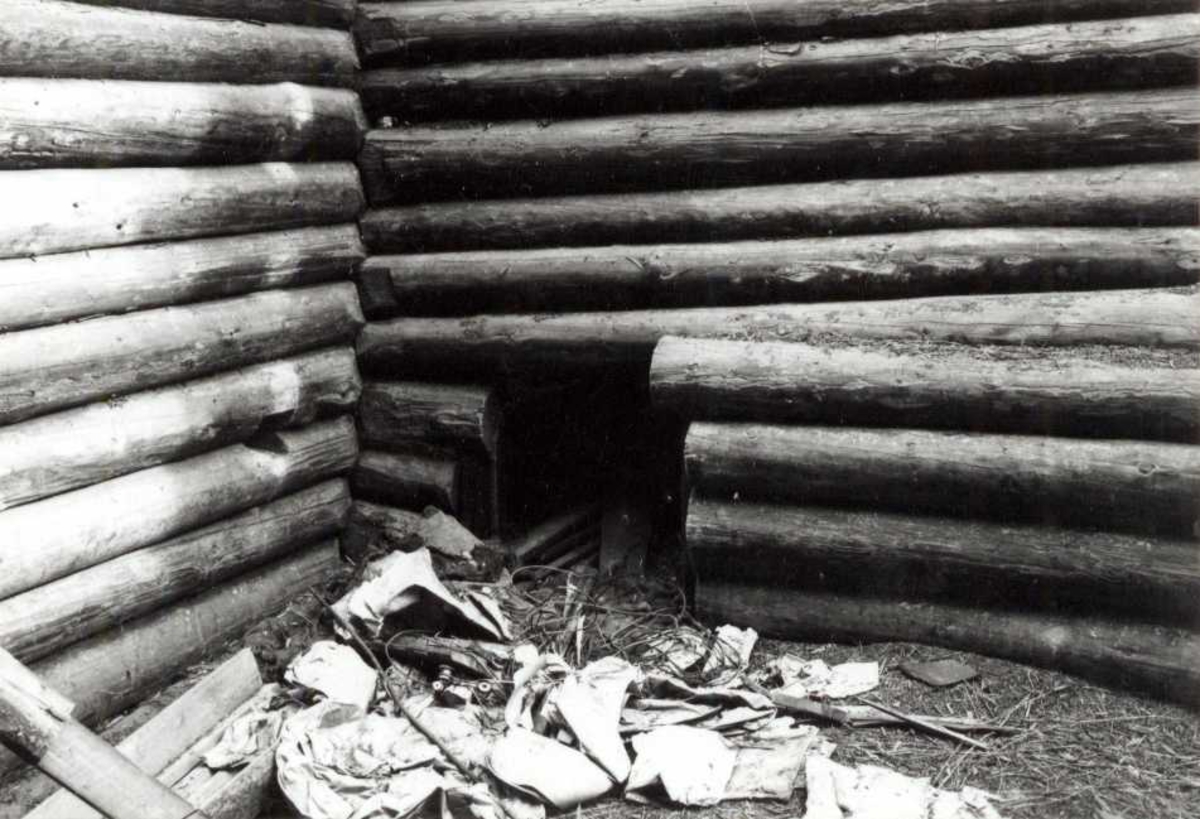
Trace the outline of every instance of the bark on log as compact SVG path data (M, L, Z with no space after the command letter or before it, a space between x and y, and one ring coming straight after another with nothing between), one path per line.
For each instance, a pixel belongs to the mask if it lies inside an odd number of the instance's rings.
M853 300L958 294L1188 285L1200 281L1200 228L1108 228L993 228L768 241L666 245L621 245L600 247L371 256L359 272L360 289L386 287L386 293L373 299L373 315L459 315L503 311L555 310Z
M273 453L242 444L146 470L0 513L0 600L10 596L240 512L350 470L358 456L354 424L348 417L277 435L290 439L295 451L290 454Z
M340 564L337 542L330 541L274 563L181 604L147 616L76 645L31 667L47 684L75 703L75 717L85 724L93 725L141 701L187 667L222 648L228 639L238 635L255 622L280 609L311 586L323 582ZM0 749L0 772L22 765L16 757Z
M967 429L1106 438L1132 438L1200 442L1200 368L1153 367L1140 360L1130 364L1062 354L1016 349L1008 358L973 353L969 348L944 351L894 345L885 350L830 348L801 344L667 338L656 347L650 370L650 388L654 404L694 419Z
M357 564L376 555L381 551L388 552L395 550L411 551L417 543L417 535L424 519L420 513L367 502L359 500L352 504L342 542L346 557Z
M495 454L498 444L500 420L500 409L494 392L487 387L415 382L389 382L369 381L364 384L359 410L360 423L364 445L396 449L412 442L425 442L461 446L473 451Z
M697 496L688 504L686 540L700 578L828 590L841 586L860 594L907 594L929 599L956 599L979 605L982 597L1009 605L1036 603L1049 608L1085 602L1090 612L1113 608L1139 617L1168 616L1192 627L1200 614L1200 550L1194 541L1162 539L1154 540L1120 534L823 508L742 502L730 503Z
M1117 226L1196 225L1200 208L1200 163L1156 163L1113 167L880 179L861 179L704 190L436 203L369 210L361 219L364 241L373 253L602 245L705 242L968 227L1026 226Z
M369 451L362 454L351 478L355 496L395 506L421 509L430 504L453 515L457 513L459 493L459 466L455 460L428 457L412 454L403 454Z
M59 254L37 258L0 261L0 333L82 318L230 297L257 291L314 284L346 279L365 255L356 226L346 225L275 232Z
M195 168L95 169L0 172L0 185L6 193L0 201L0 259L90 249L100 247L337 224L355 220L364 205L356 167L349 163L286 164L269 163L249 166Z
M744 111L723 111L541 122L516 122L466 128L419 127L369 131L360 160L365 190L372 205L417 197L429 199L536 193L541 194L704 186L843 177L916 175L970 170L1040 168L1127 162L1195 160L1200 152L1200 97L1194 88L1149 91L1007 98L1001 106L994 99Z
M317 160L354 160L366 122L354 91L308 87L291 84L247 86L217 84L0 78L0 169L138 166L171 166Z
M371 120L390 115L402 120L547 118L553 116L726 107L752 107L987 95L1003 88L1004 94L1060 92L1195 84L1200 56L1200 14L1180 14L1086 23L1037 25L977 31L954 31L848 40L813 41L764 47L761 43L741 47L538 60L499 60L409 68L381 68L364 72L358 85Z
M1181 444L1114 440L1099 441L1014 435L992 435L911 430L693 423L686 439L685 455L690 488L709 497L773 500L802 504L831 504L987 518L1035 519L1049 524L1078 525L1088 528L1148 532L1161 531L1193 537L1200 506L1200 447Z
M1194 320L1200 307L1196 288L1161 289L929 298L870 302L588 313L504 315L463 318L407 318L368 323L358 338L360 366L398 372L436 372L448 366L489 370L499 367L558 366L568 368L621 363L648 364L654 345L664 336L795 341L888 340L1013 345L1060 346L1099 344L1196 349L1200 346L1200 329Z
M354 410L361 390L352 349L340 348L242 369L176 386L135 394L120 402L102 402L0 428L0 450L6 454L0 468L0 510L10 508L248 439L264 426L298 426L310 423L319 416Z
M934 603L901 601L700 581L696 594L697 606L703 618L712 623L732 623L755 628L765 636L786 639L835 640L856 643L880 641L916 642L956 650L969 651L1074 674L1090 681L1128 689L1195 706L1200 705L1200 636L1189 630L1100 619L1062 617L1014 611L997 611Z
M464 5L451 0L432 2L362 2L355 28L364 59L373 63L447 61L471 57L504 57L682 48L741 42L816 41L826 38L884 36L905 32L983 28L1048 22L1195 11L1194 3L1186 0L1003 0L996 2L957 0L882 2L878 0L812 0L802 3L786 0L622 0L597 3L580 0L551 0L527 5L495 0Z
M351 340L363 322L353 286L347 283L308 288L266 292L193 306L171 307L79 323L33 329L0 336L0 423L11 423L66 408L294 354Z
M320 540L335 536L342 527L350 506L350 496L344 480L329 481L172 539L129 553L0 601L0 646L26 662L40 659L84 639L220 583Z
M314 85L353 86L358 63L354 42L349 32L328 29L214 19L87 5L56 0L8 0L0 6L0 76L27 76L164 81L241 83L301 82Z
M109 7L116 6L141 10L194 16L321 27L348 28L353 21L357 0L75 0L86 4Z

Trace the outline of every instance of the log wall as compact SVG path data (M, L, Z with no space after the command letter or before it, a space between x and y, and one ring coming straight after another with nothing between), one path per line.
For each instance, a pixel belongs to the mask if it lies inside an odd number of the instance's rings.
M94 725L143 699L338 568L338 544L351 504L348 477L359 455L353 415L362 388L353 346L363 320L351 275L365 254L356 224L364 199L355 164L366 122L353 86L358 62L352 35L353 0L137 0L87 3L13 0L0 6L0 347L0 610L0 643L76 702L84 720ZM4 753L0 774L19 764Z

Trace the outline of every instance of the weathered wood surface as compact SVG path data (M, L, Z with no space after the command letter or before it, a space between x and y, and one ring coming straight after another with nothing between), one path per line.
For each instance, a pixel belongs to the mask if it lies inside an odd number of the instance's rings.
M571 367L649 361L654 345L664 336L800 341L882 340L1044 346L1103 344L1190 349L1200 348L1200 329L1195 320L1200 308L1195 287L1140 290L941 297L879 301L585 313L499 315L464 318L404 318L368 323L357 340L361 367L430 373L448 365L478 367L548 365Z
M20 76L257 84L290 81L316 85L353 86L359 63L351 34L331 29L185 16L52 0L6 0L0 7L0 76Z
M355 30L365 59L374 63L460 60L464 57L505 57L683 48L738 42L762 43L889 35L914 31L940 31L1045 22L1195 11L1194 3L1187 0L1034 0L952 0L883 2L879 0L684 0L608 0L602 3L574 0L516 4L502 0L465 4L451 0L428 2L362 2Z
M348 28L353 21L357 0L75 0L86 4L109 7L116 6L132 9L204 17L337 28Z
M366 122L355 92L349 90L311 87L292 84L241 86L220 84L0 78L0 170L24 169L135 166L145 167L317 160L354 160Z
M364 445L388 448L402 448L409 442L462 445L478 451L494 453L498 444L500 417L500 409L494 391L486 387L422 382L386 382L369 380L364 383L359 410L361 431Z
M686 540L701 579L811 588L841 584L857 593L878 594L901 593L929 599L960 599L988 594L989 598L1056 605L1084 601L1092 612L1114 607L1139 616L1167 615L1193 626L1200 614L1200 546L1189 540L1149 539L1129 535L842 509L724 501L694 496L687 507Z
M361 220L364 241L373 253L576 246L708 242L968 227L1029 226L1137 227L1197 224L1200 207L1200 163L1156 163L1126 166L967 174L889 179L860 179L700 190L432 203L369 210Z
M403 121L450 119L511 119L584 114L833 103L981 95L1055 92L1194 84L1200 64L1200 14L1181 14L1092 22L1023 26L976 31L946 31L854 40L813 41L765 46L760 43L740 47L536 60L507 60L368 70L362 74L359 88L371 119L391 115Z
M575 508L554 516L533 527L520 536L505 543L505 547L515 565L520 565L539 560L543 555L551 554L553 549L562 541L577 534L583 530L594 530L601 522L601 507L597 504L590 504Z
M870 349L783 343L666 337L656 346L650 372L650 391L655 404L688 418L1004 431L1106 438L1144 438L1199 443L1200 435L1200 368L1167 366L1149 359L1129 363L1079 356L1068 349L1050 354L1017 348L1004 357L990 351L982 355L967 348L944 350L917 345Z
M255 291L316 284L347 278L365 255L356 226L346 225L104 249L0 261L0 333L64 321L235 296Z
M351 469L359 452L353 422L345 417L276 435L289 441L292 453L273 452L241 444L134 473L79 490L0 512L0 600L270 501Z
M1074 674L1085 679L1195 706L1200 705L1200 636L1190 630L1101 619L1097 617L1077 618L922 602L902 601L710 582L702 579L696 593L698 610L706 621L754 628L764 635L781 639L832 640L854 643L881 641L915 642L957 650L969 651Z
M350 495L344 480L328 481L175 538L115 558L0 601L0 645L26 663L53 654L64 647L199 592L319 540L335 536L342 527L350 506Z
M702 423L690 427L684 448L690 488L709 497L773 500L799 504L835 504L882 510L917 511L1000 519L1032 519L1049 524L1080 525L1090 528L1147 532L1164 531L1191 537L1200 511L1200 446L1146 441L1102 440L910 430Z
M321 415L353 411L361 390L352 349L338 348L249 367L171 387L138 393L122 400L100 402L0 428L0 450L6 454L0 465L0 510L10 508L247 439L264 427L305 425Z
M352 505L342 539L345 555L354 562L361 562L381 551L386 552L396 550L411 551L419 545L418 533L422 527L423 517L419 512L400 509L360 500L356 500Z
M1200 281L1200 228L1108 228L987 228L786 240L666 245L640 245L370 256L359 272L360 290L386 288L385 294L375 296L369 315L468 315L485 312L517 312L642 307L854 300L957 294L1187 285Z
M353 284L344 283L268 292L189 306L160 308L127 315L26 330L0 336L0 423L12 423L58 410L294 354L351 340L363 322Z
M356 166L349 163L267 163L247 166L192 168L139 168L52 170L0 172L0 188L6 192L0 200L0 259L72 251L101 247L346 223L356 219L364 204Z
M374 451L368 451L361 454L351 478L355 496L396 506L418 509L431 505L452 514L457 511L459 495L459 465L455 460L411 454L402 454Z
M360 161L365 189L372 204L414 199L628 190L871 176L903 176L955 171L1091 165L1127 162L1195 160L1200 152L1200 92L1191 87L1133 92L1012 97L999 106L994 99L685 113L544 122L524 121L457 128L416 127L368 131Z

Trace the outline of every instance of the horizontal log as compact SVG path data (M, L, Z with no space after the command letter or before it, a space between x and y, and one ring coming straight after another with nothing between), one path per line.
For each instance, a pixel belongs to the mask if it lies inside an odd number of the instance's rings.
M419 534L424 518L420 513L355 499L351 508L342 538L343 549L347 558L358 563L382 553L396 550L411 551L420 545Z
M886 641L912 642L988 655L1072 674L1088 680L1194 706L1200 705L1200 636L1189 630L1087 617L1069 617L931 603L870 598L700 581L696 594L697 606L705 621L754 628L765 636L791 640L832 640L855 643Z
M1129 535L861 511L743 502L727 502L694 496L687 507L686 542L701 579L830 590L839 584L857 593L878 595L901 594L928 600L958 600L979 605L983 599L1002 605L1038 604L1050 608L1083 603L1090 613L1114 609L1141 617L1164 615L1193 626L1200 611L1200 550L1194 541L1144 538Z
M975 434L916 430L692 423L684 447L690 488L709 497L773 500L799 504L830 504L986 518L1034 520L1053 525L1077 525L1085 528L1182 534L1192 538L1200 509L1200 447L1173 443L1114 440L1097 441L1035 436Z
M1200 345L1200 328L1196 326L1197 291L1192 288L944 297L879 301L640 311L478 316L467 318L405 318L368 323L357 340L361 367L396 372L435 372L447 366L479 368L542 365L574 367L622 363L648 364L654 345L664 336L822 342L877 339L978 344L1057 346L1100 344L1197 349Z
M487 387L417 382L391 382L369 381L364 384L359 410L360 426L364 445L403 449L410 441L437 444L452 444L494 454L498 443L500 419L500 409L494 392Z
M427 2L362 2L355 30L364 59L373 62L453 61L471 57L503 57L683 48L738 42L818 41L824 38L886 36L901 32L936 31L1032 23L1195 11L1194 3L1184 0L1006 0L995 2L954 0L883 2L879 0L698 0L608 0L602 4L583 0L550 0L533 4L488 0L464 6L455 0Z
M213 586L317 541L335 536L343 526L351 503L346 482L335 479L183 535L107 561L0 601L0 645L26 663L50 655L69 645Z
M356 168L350 163L291 164L269 163L249 166L197 168L93 169L0 172L0 186L7 192L0 202L0 258L58 253L102 247L343 223L356 219L364 204Z
M0 336L0 423L11 423L62 409L290 355L352 339L363 321L353 286L345 283L308 288L266 292L191 306L171 307L85 322L32 329Z
M359 271L360 290L385 291L374 297L369 314L466 315L479 312L554 310L852 300L955 294L1185 285L1200 281L1200 229L1192 228L987 228L753 242L637 245L371 256Z
M150 244L0 261L0 332L58 323L62 321L235 296L256 291L315 284L347 278L365 255L354 224L167 243Z
M459 493L459 465L455 460L430 457L420 455L367 451L362 454L351 478L355 496L395 506L419 509L431 505L452 514L457 512Z
M827 179L842 176L899 176L974 170L1075 166L1127 162L1195 160L1200 153L1200 96L1193 87L1147 91L1006 98L1000 106L994 99L737 111L717 111L556 121L526 121L457 128L416 127L369 131L360 160L365 191L373 205L402 200L541 193L545 194L744 184L751 182Z
M348 28L353 21L357 0L75 0L89 5L118 6L131 9L205 17L213 17L238 20L339 28Z
M354 43L348 31L196 17L117 8L51 0L7 0L0 8L0 76L241 83L299 82L314 85L353 86L358 61Z
M974 31L945 31L864 39L817 41L763 46L762 42L739 47L535 60L501 60L404 68L380 68L363 72L359 86L369 117L393 116L401 120L546 118L554 116L727 107L749 107L988 95L1001 88L1007 94L1193 85L1200 65L1200 14L1180 14L1071 24L1046 24Z
M315 584L323 582L340 564L336 540L307 549L250 573L188 601L141 618L76 645L31 667L51 687L75 703L74 717L92 726L144 699L189 666L220 650L231 637L240 636L250 625L280 609ZM0 749L0 771L11 770L23 764L11 754Z
M45 79L0 78L0 169L21 169L133 166L171 166L317 160L354 160L366 122L354 91L311 87L290 84L243 86L216 84Z
M148 469L48 499L0 512L0 568L0 600L235 514L348 471L356 461L358 452L353 421L345 417L277 435L289 440L293 453L275 453L243 443L180 461Z
M360 220L365 243L373 253L574 246L725 241L968 227L1023 226L1136 226L1197 225L1200 202L1200 163L1155 163L1114 167L966 174L895 179L863 179L682 191L449 202L371 209Z
M985 430L1106 438L1144 438L1200 443L1200 369L1154 366L1154 360L1135 360L1129 363L1018 348L1005 357L964 348L947 350L895 345L883 350L824 347L804 344L676 338L668 336L657 345L650 370L650 392L656 405L692 419L756 421Z

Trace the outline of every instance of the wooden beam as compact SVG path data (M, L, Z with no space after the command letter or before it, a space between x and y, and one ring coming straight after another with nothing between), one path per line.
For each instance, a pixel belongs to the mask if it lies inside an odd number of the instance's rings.
M360 500L356 500L352 505L343 539L343 545L347 558L357 563L364 561L379 550L394 550L411 551L420 545L417 537L424 518L420 513Z
M353 21L357 0L75 0L90 5L122 7L141 10L204 17L213 17L237 20L338 28L347 29Z
M456 514L459 500L459 465L456 460L411 454L402 454L374 451L367 451L361 455L351 478L355 496L395 506L419 509L432 505L451 514Z
M364 383L359 413L364 445L403 449L406 443L415 442L464 446L474 451L494 454L498 445L500 418L500 409L494 391L486 387L434 383L368 381Z

